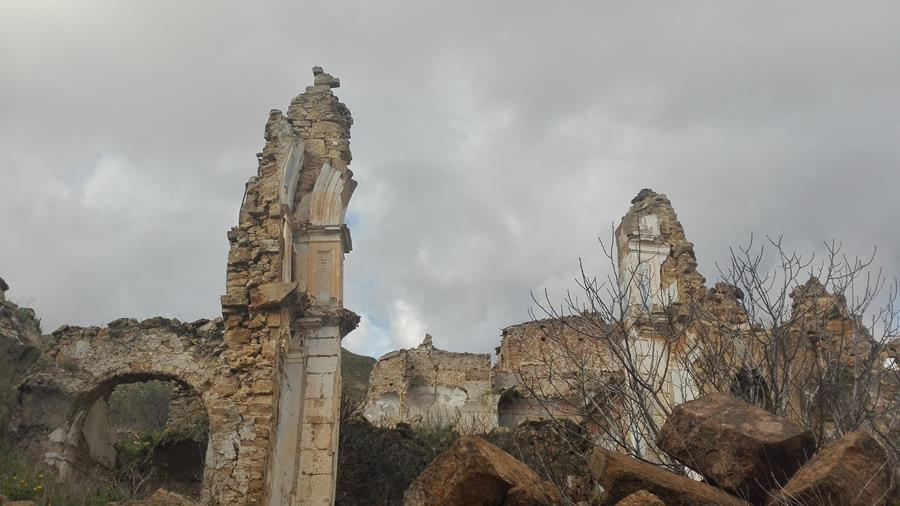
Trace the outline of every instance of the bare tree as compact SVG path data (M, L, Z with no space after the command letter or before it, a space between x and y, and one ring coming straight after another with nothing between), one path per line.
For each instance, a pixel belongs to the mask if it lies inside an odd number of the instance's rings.
M848 258L839 243L827 243L822 259L789 252L779 237L757 246L752 237L747 245L732 249L728 264L718 267L722 282L707 290L702 284L692 292L670 289L689 268L670 274L672 285L647 280L656 274L639 250L635 261L622 266L616 240L600 244L612 271L603 280L587 273L582 263L577 289L558 301L546 292L533 298L541 320L533 315L542 345L528 348L530 365L517 371L522 389L555 421L577 420L587 427L592 443L618 449L637 458L683 472L684 468L656 448L655 441L662 424L675 405L712 391L729 392L778 415L786 416L812 430L822 444L862 426L882 435L884 442L897 453L899 373L888 343L898 335L897 284L872 267L874 258Z

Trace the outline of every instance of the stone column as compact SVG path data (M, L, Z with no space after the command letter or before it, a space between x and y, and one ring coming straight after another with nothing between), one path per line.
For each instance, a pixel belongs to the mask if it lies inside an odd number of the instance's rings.
M331 318L309 317L300 320L306 336L307 364L305 372L304 405L300 430L299 461L296 492L292 505L330 505L334 503L338 452L339 418L341 382L340 372L341 340L338 322Z
M286 118L275 112L270 129L281 166L276 186L280 205L278 213L269 212L281 219L280 235L281 255L277 264L283 287L289 287L294 298L281 298L279 328L281 336L276 369L275 392L277 420L273 433L274 444L269 453L266 505L330 505L334 503L339 428L341 339L359 319L343 308L343 261L351 246L349 231L344 223L347 206L356 184L350 170L349 131L352 119L346 107L338 101L331 90L339 86L339 80L315 67L315 83L292 101Z
M330 505L334 503L337 466L341 380L340 372L341 338L340 320L342 315L343 285L343 255L350 250L349 232L344 225L309 226L294 244L296 254L294 269L305 283L308 293L312 294L310 307L303 316L295 320L302 336L306 362L303 395L303 409L301 417L298 473L296 479L296 490L292 505Z

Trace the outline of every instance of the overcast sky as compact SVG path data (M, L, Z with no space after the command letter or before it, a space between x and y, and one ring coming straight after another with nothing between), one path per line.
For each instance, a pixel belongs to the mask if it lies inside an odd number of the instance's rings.
M842 239L853 254L879 248L878 262L892 275L900 274L900 3L889 1L620 2L428 1L293 2L0 0L0 274L12 287L7 297L36 308L48 332L63 324L102 324L119 317L171 316L184 320L218 316L228 243L224 232L235 224L245 182L255 171L269 109L285 107L312 81L311 66L320 65L343 81L337 93L353 112L352 167L359 185L349 208L354 247L346 263L346 305L363 316L362 326L344 341L351 350L372 355L417 344L427 330L444 349L489 352L498 344L500 328L529 319L530 290L571 288L580 256L599 264L598 237L606 236L643 186L669 195L697 251L701 271L712 281L729 245L745 242L750 234L784 234L794 248L812 252L826 239Z

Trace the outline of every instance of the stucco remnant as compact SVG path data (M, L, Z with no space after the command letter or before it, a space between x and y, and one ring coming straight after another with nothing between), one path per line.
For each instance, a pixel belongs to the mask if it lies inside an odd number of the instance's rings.
M388 426L404 421L441 426L451 425L465 433L478 433L496 426L496 415L493 405L496 400L490 381L490 354L458 353L438 349L434 346L431 335L426 335L422 343L416 348L395 351L384 356L377 362L370 377L370 384L365 411L366 418L377 425Z

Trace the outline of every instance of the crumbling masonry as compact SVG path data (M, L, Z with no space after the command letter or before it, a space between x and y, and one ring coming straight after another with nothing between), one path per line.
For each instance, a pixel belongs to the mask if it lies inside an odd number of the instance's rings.
M583 412L577 408L579 388L593 393L592 402L609 410L608 419L624 420L622 399L597 402L597 394L616 390L605 387L623 379L622 360L615 360L612 353L623 353L623 346L614 351L610 343L628 343L629 360L641 374L659 384L658 401L648 408L654 424L662 425L666 408L693 399L703 390L715 390L715 386L704 383L695 372L712 370L704 363L688 369L713 353L721 353L720 362L727 363L731 358L761 353L759 346L751 346L772 329L753 327L742 303L743 294L736 287L720 282L707 289L705 278L698 272L695 252L667 196L645 189L631 201L631 205L615 231L615 262L624 315L607 320L595 313L585 312L517 324L503 329L495 366L490 365L489 356L436 350L429 339L416 349L394 351L381 358L373 371L365 414L370 421L379 424L427 422L454 426L462 432L478 432L497 427L512 427L528 419L569 418L577 421ZM785 345L798 351L791 367L812 373L823 355L852 369L856 357L867 357L875 344L857 316L850 315L846 302L813 278L792 291L791 325ZM740 370L724 388L767 388L753 373ZM624 421L636 446L644 445L651 430L637 421ZM807 393L791 384L791 406L810 404ZM887 347L883 358L893 364L896 352ZM895 396L896 387L888 384L881 390ZM735 373L722 369L723 379Z
M273 110L265 129L266 146L259 156L258 175L248 182L238 226L231 230L226 289L222 302L226 364L243 374L241 383L250 387L247 394L252 409L245 414L252 422L252 436L243 440L235 463L243 482L234 499L278 505L333 504L335 482L340 388L340 340L359 323L356 315L343 309L343 258L351 249L350 233L344 222L346 209L356 184L348 167L351 160L349 145L351 118L349 111L332 93L340 81L318 68L314 68L315 84L293 100L286 114Z
M64 475L73 475L115 461L115 450L104 437L107 398L118 384L155 379L174 381L185 395L197 393L208 415L209 437L203 474L202 502L206 504L331 505L334 501L340 395L341 339L358 325L359 317L343 308L343 260L351 248L350 232L344 222L347 206L356 184L349 169L351 113L332 93L340 81L315 66L314 83L292 101L286 113L273 109L265 126L265 147L258 156L258 172L247 183L237 225L228 232L229 249L225 293L221 298L222 318L189 324L162 318L139 321L127 319L111 322L108 327L63 327L51 336L47 362L26 375L20 386L12 430Z

